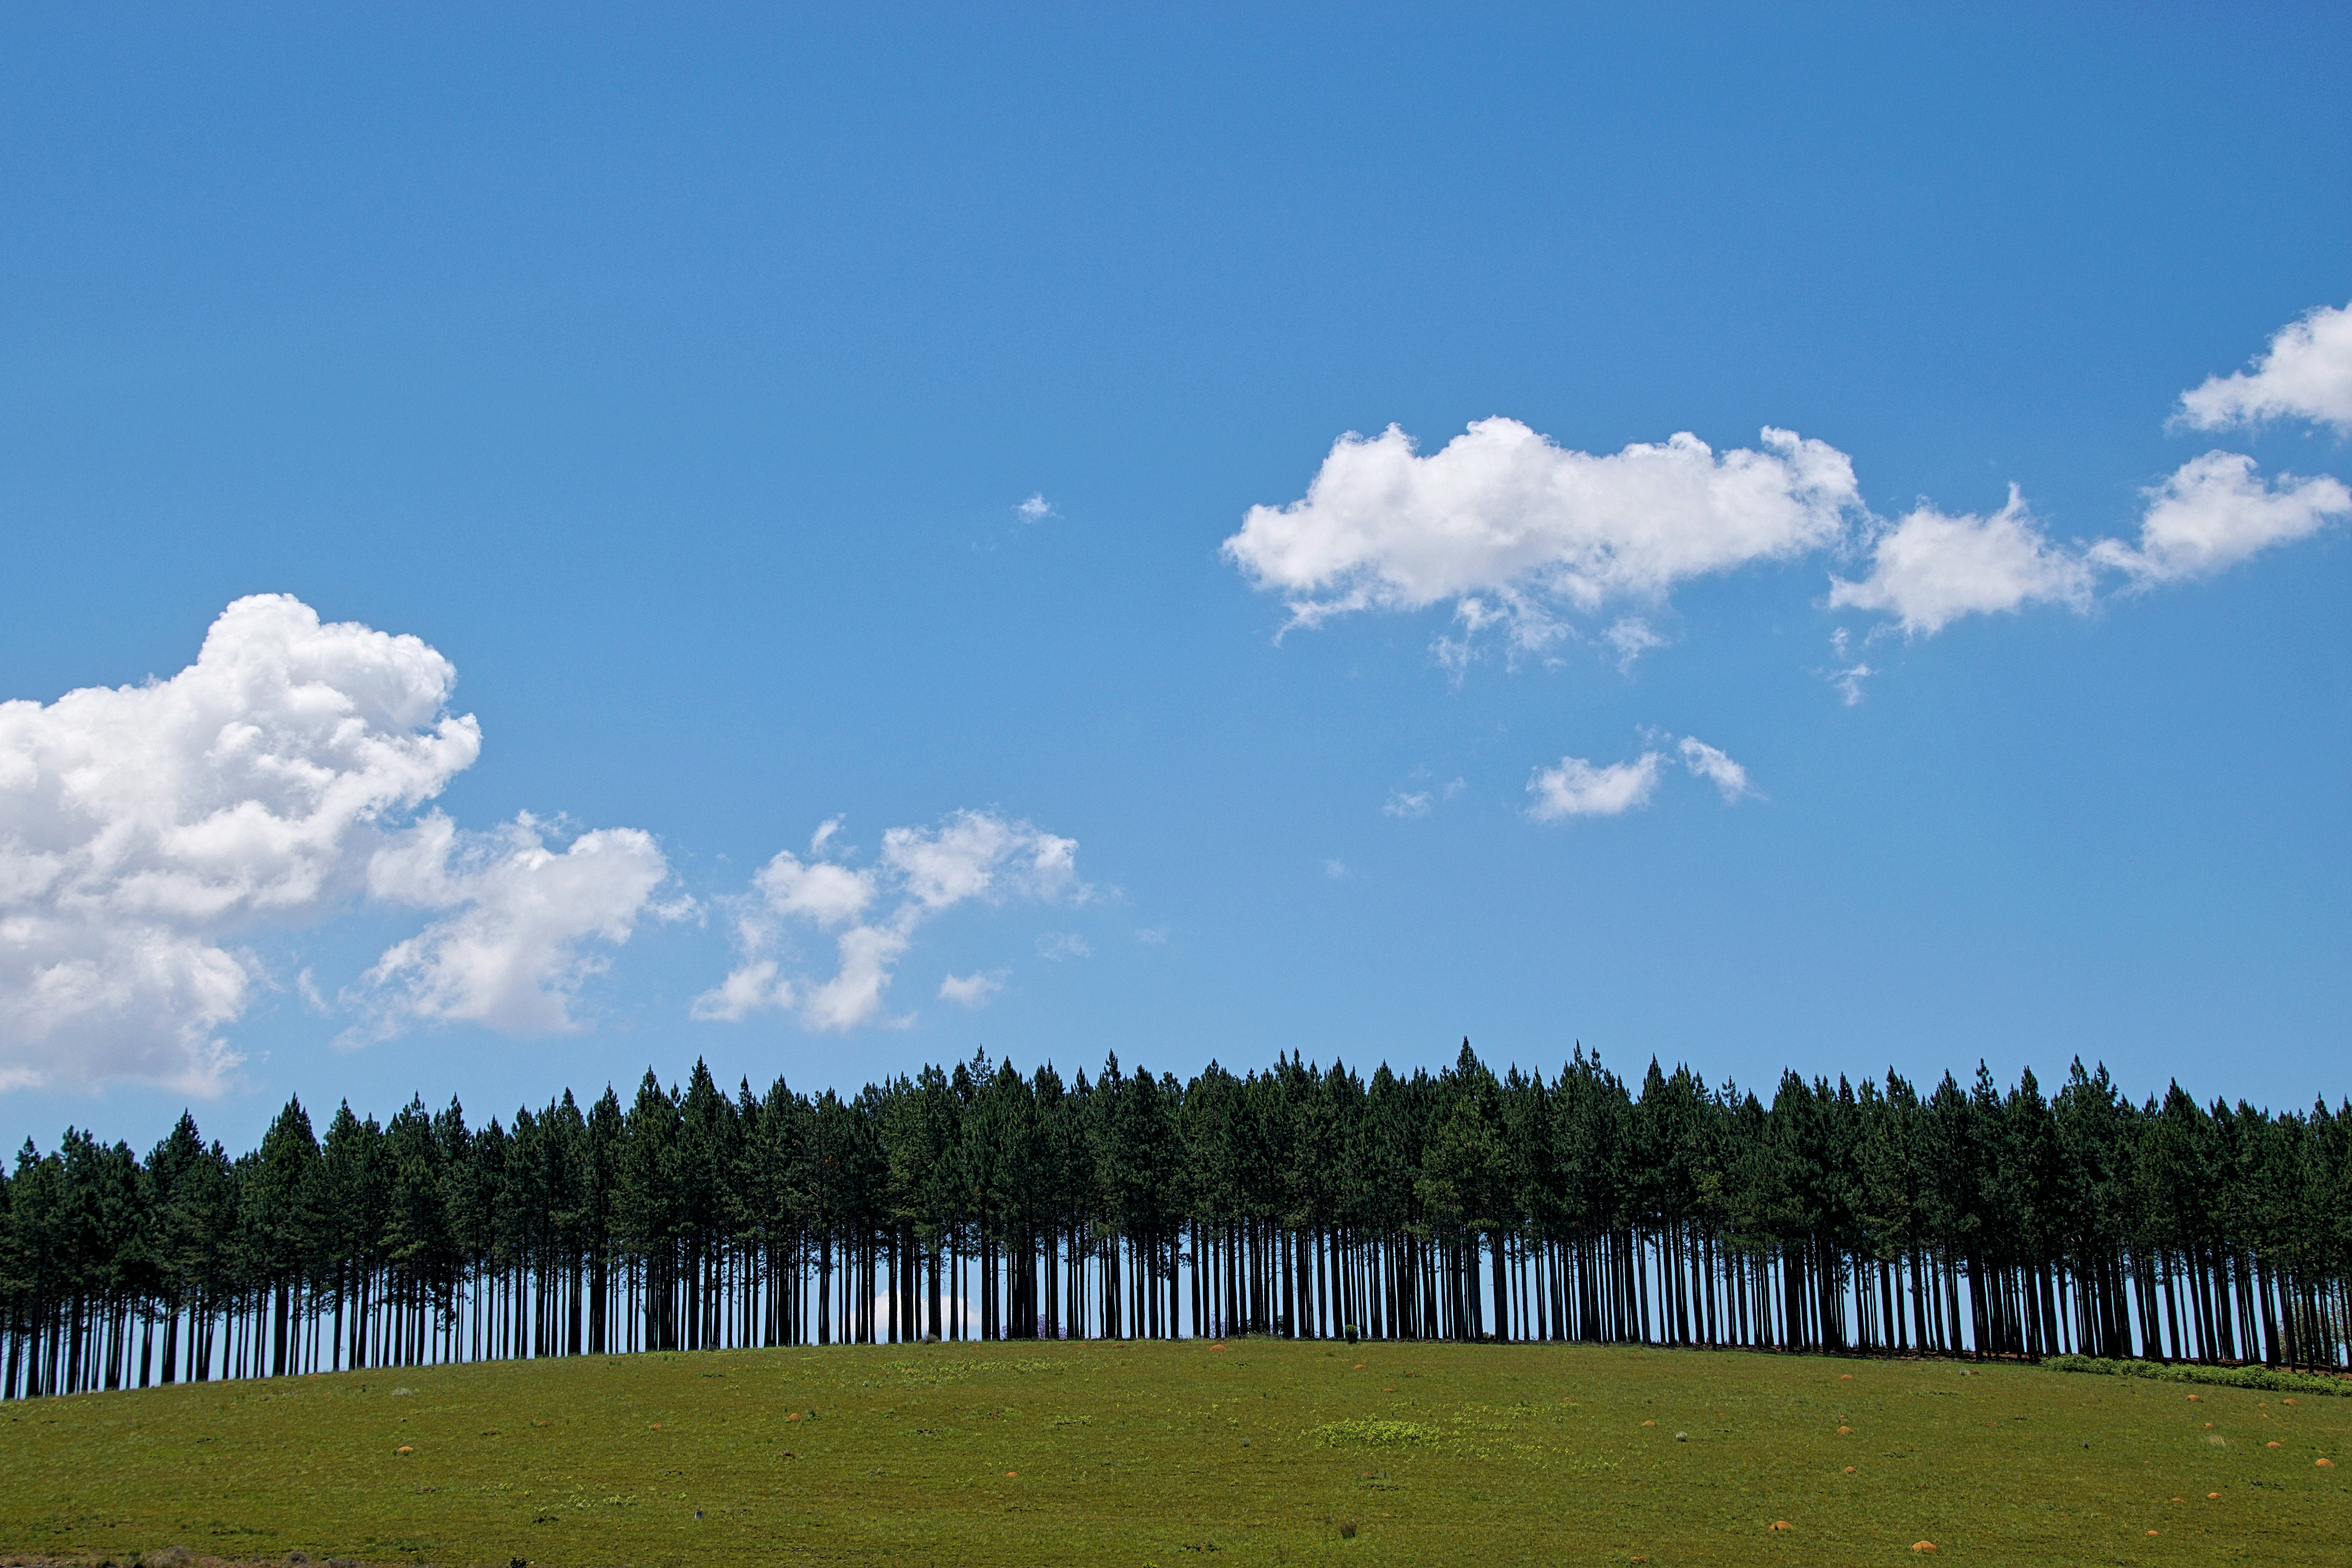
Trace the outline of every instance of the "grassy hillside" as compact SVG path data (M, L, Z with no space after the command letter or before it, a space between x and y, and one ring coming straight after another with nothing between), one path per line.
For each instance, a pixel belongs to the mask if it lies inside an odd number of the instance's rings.
M1995 1563L2352 1563L2352 1401L2003 1367L1590 1348L1326 1345L1234 1341L1224 1344L946 1345L654 1355L327 1376L75 1397L0 1407L0 1552L118 1559L178 1543L219 1557L348 1556L370 1562L581 1564L716 1562L1228 1563L1895 1563L1931 1540L1942 1559Z

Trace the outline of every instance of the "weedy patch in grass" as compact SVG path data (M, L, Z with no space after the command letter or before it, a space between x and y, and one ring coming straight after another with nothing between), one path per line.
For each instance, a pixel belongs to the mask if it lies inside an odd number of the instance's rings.
M1317 1443L1332 1447L1359 1447L1381 1448L1432 1444L1441 1441L1441 1435L1423 1423L1371 1418L1329 1422L1312 1429Z

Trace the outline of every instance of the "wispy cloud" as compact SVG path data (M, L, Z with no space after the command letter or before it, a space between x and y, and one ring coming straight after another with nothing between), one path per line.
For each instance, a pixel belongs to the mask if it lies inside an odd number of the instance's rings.
M1865 696L1863 682L1878 672L1864 660L1853 659L1850 649L1850 634L1846 628L1839 627L1832 631L1831 640L1833 656L1839 667L1821 672L1840 694L1845 706L1852 707L1859 705Z
M1039 956L1050 962L1065 962L1091 958L1093 951L1089 942L1081 934L1066 931L1055 931L1043 934L1036 941L1036 950Z
M961 977L950 973L942 979L938 994L940 999L953 1002L969 1009L977 1009L984 1006L1004 988L1005 978L1009 971L1001 969L992 972L977 972Z
M1428 816L1433 809L1434 798L1432 792L1425 790L1408 792L1391 790L1382 807L1383 814L1391 817L1410 819Z
M1747 769L1720 750L1687 735L1679 742L1678 750L1690 772L1714 784L1727 804L1733 804L1744 797L1755 795Z
M734 935L740 961L721 983L696 998L689 1012L698 1020L732 1022L771 1010L794 1011L810 1028L841 1031L878 1021L898 962L921 925L963 902L1000 903L1013 900L1081 903L1092 891L1076 874L1076 842L990 812L966 810L930 828L894 827L886 831L877 862L863 868L814 857L829 850L837 818L817 830L808 862L785 850L755 875L751 891L735 902ZM793 925L835 932L836 970L831 978L814 984L793 978L777 953Z

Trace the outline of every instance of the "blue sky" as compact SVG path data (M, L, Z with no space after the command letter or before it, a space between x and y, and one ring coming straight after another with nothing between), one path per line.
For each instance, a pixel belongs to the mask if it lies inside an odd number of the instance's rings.
M1489 1058L1554 1068L1579 1039L1622 1069L1686 1060L1712 1080L2107 1062L2126 1085L2298 1105L2350 1092L2352 765L2352 22L2312 8L1297 11L540 11L11 13L0 31L0 1134L49 1142L68 1121L146 1145L183 1104L237 1144L292 1093L385 1111L415 1091L485 1114L655 1069L840 1086L970 1053L1175 1070L1307 1057L1437 1065L1466 1034Z

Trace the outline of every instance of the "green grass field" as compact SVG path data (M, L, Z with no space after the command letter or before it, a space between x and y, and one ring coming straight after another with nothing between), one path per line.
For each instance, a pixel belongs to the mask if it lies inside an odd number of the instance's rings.
M174 1544L223 1559L282 1559L292 1549L372 1563L647 1564L717 1562L1145 1564L1896 1563L1931 1540L1940 1560L2030 1563L2352 1563L2352 1401L2064 1373L2030 1368L1571 1347L1331 1345L1238 1341L1211 1344L945 1345L649 1355L334 1375L80 1396L0 1406L0 1552L121 1562Z

